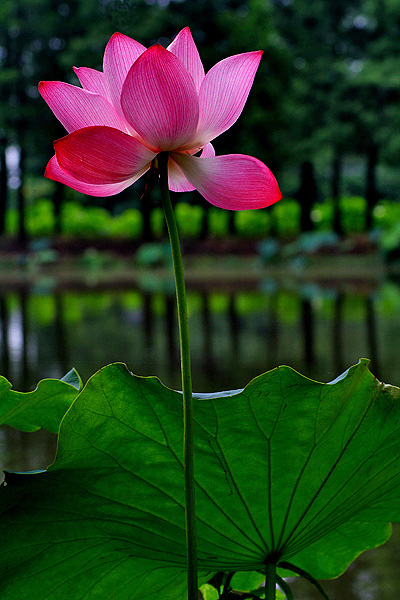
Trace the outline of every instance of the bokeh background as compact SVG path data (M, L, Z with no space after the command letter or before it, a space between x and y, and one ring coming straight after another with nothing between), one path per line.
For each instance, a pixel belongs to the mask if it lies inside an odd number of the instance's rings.
M39 197L55 195L55 186L43 179L42 174L52 151L52 141L65 133L39 95L36 87L39 80L60 80L78 84L71 66L88 66L101 69L104 48L111 34L118 30L147 45L158 42L166 46L181 28L190 26L207 71L215 62L233 54L262 48L264 54L252 91L243 114L236 125L216 141L217 153L241 152L256 156L267 164L277 176L285 197L301 198L303 203L335 199L343 195L363 197L372 209L379 199L398 200L400 150L400 35L400 6L396 0L87 0L3 0L0 9L0 128L2 136L2 174L6 152L10 172L8 196L3 174L0 198L0 233L23 228L26 220L9 217L9 224L4 210L11 204L25 210ZM110 210L118 211L135 201L128 190L116 198L96 202ZM202 202L194 193L188 202ZM65 192L70 199L74 194Z

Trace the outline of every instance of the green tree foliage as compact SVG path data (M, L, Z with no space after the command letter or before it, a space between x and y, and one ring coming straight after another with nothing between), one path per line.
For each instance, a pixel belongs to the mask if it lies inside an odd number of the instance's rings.
M26 171L41 178L46 162L52 154L52 141L66 133L38 94L37 85L40 80L61 80L78 84L71 66L101 67L104 48L110 36L118 30L148 45L157 42L167 45L180 29L188 25L199 47L206 69L230 54L262 48L264 55L245 109L237 124L216 144L218 153L241 152L255 155L268 164L279 177L282 168L308 161L316 162L318 183L319 166L336 158L334 195L338 195L341 159L345 153L368 154L373 167L373 154L392 167L398 166L400 111L399 107L400 81L400 8L395 0L268 0L163 0L86 0L3 0L0 7L0 129L6 134L8 142L23 142L26 152ZM124 201L124 192L117 199L92 201L110 205ZM295 192L297 183L284 192ZM76 193L66 190L67 197L75 197ZM125 198L132 198L132 192L125 192Z
M367 155L372 170L376 167L376 158L398 164L400 139L398 134L400 87L400 58L399 37L400 11L398 3L388 0L356 0L350 3L346 0L277 0L275 4L278 29L293 50L295 72L292 80L299 106L298 119L292 124L298 127L296 138L299 156L315 157L322 152L330 153L336 163L332 170L336 179L340 176L341 157L346 153ZM334 187L333 195L341 190Z
M287 83L279 82L279 72L287 81L286 54L279 44L272 17L270 4L257 0L241 3L234 0L219 2L212 0L200 0L196 3L171 1L168 6L155 2L117 0L113 2L68 0L64 2L57 0L4 0L0 10L0 39L1 53L0 98L2 106L0 125L10 137L15 134L17 123L25 123L21 129L27 146L29 167L39 174L52 152L52 141L66 133L38 94L37 85L40 80L59 80L78 83L71 66L88 66L101 69L104 48L110 36L117 30L138 40L147 45L157 42L167 45L180 29L189 24L207 69L230 54L263 48L265 55L245 121L237 126L232 138L226 141L221 150L233 152L233 145L277 165L282 162L281 158L285 153L282 146L276 151L279 134L277 123L283 124L284 118L280 117L282 92Z

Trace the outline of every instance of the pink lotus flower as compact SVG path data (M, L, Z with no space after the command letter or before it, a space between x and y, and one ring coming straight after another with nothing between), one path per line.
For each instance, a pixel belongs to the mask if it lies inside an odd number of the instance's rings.
M282 198L276 181L270 170L255 157L237 154L216 156L211 141L230 127L238 119L248 96L262 53L258 51L232 56L218 63L205 75L203 66L189 28L184 28L166 49L157 44L147 49L135 40L116 32L108 42L104 53L103 72L84 67L74 69L83 88L61 82L40 82L39 92L69 134L55 142L55 155L46 166L46 176L87 195L106 196L116 194L137 181L148 169L159 152L169 152L168 168L169 188L174 191L190 191L197 189L210 203L223 208L235 210L265 207Z

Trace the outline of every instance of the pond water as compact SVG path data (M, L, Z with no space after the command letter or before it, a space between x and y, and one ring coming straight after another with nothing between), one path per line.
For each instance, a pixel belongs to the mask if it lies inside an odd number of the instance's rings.
M194 390L204 392L243 387L255 376L280 364L288 364L305 375L324 382L330 381L362 357L371 358L371 371L385 382L400 386L400 286L394 281L380 281L372 278L366 281L345 281L321 285L314 282L295 283L288 281L283 284L269 279L255 281L249 285L190 286L188 291ZM61 377L74 366L85 382L100 366L117 361L125 362L131 371L139 375L157 375L165 385L180 388L179 355L174 294L149 287L126 286L124 290L92 288L81 291L57 288L52 290L42 282L0 293L0 372L12 382L15 389L31 390L40 378ZM396 527L391 541L383 547L368 552L361 556L340 579L325 584L332 600L394 600L400 589L400 529ZM0 450L3 465L8 469L25 470L45 468L54 458L55 437L44 432L24 434L5 427L0 433ZM309 584L296 581L293 586L298 600L320 598Z

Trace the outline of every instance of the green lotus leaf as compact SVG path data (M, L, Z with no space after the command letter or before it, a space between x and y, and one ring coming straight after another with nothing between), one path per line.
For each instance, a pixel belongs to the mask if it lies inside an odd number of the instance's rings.
M247 592L257 588L265 582L265 575L255 572L236 572L232 578L230 583L230 587L235 590Z
M6 424L25 432L31 432L43 428L57 434L63 416L77 396L82 384L81 380L74 368L60 380L56 379L45 379L40 381L35 390L28 392L20 392L13 390L10 382L0 375L0 424Z
M203 584L205 585L201 586L200 590L203 600L219 600L219 594L216 588L208 584Z
M337 577L360 552L383 543L390 536L390 521L400 521L400 389L379 383L369 371L365 360L328 385L312 381L283 366L253 380L244 390L195 399L195 463L199 570L203 584L217 572L260 571L267 560L291 565L318 578ZM142 600L179 600L185 597L186 566L182 453L182 395L163 386L156 378L133 377L123 365L115 364L98 371L89 381L61 422L57 460L43 473L32 475L8 474L0 495L1 522L0 591L1 600L76 600Z

